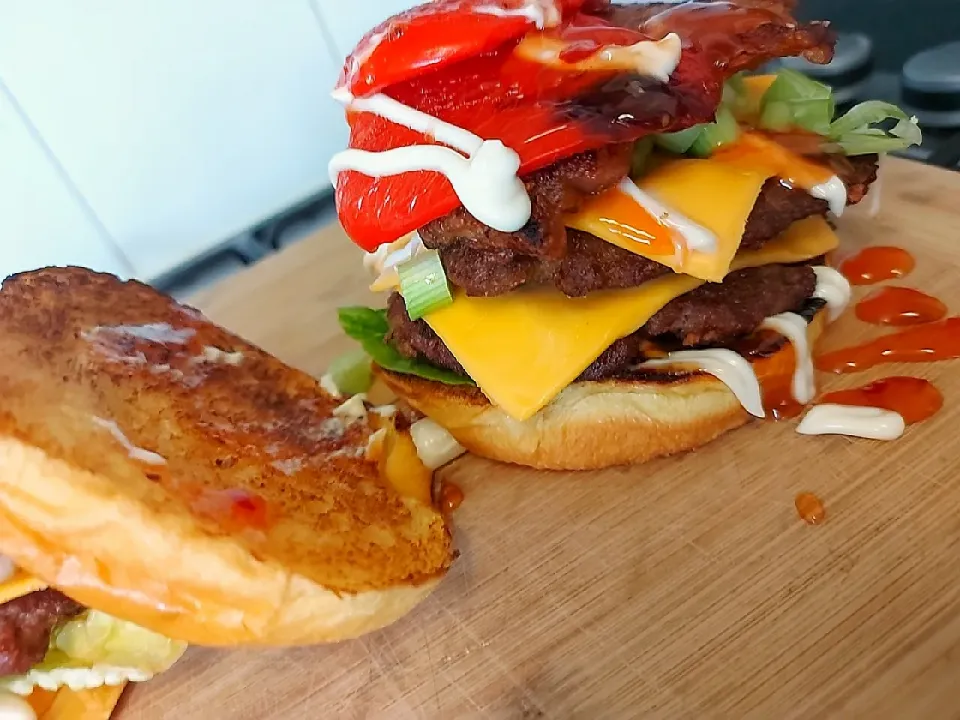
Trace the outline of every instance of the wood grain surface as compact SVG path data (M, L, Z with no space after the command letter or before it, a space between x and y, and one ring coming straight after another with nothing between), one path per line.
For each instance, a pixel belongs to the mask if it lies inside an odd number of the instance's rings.
M592 473L542 473L466 457L442 472L465 490L466 500L454 519L461 557L433 598L392 627L354 642L305 649L225 652L195 648L172 671L127 693L119 719L260 720L267 718L925 718L960 718L960 361L910 366L887 366L857 376L818 376L824 390L853 386L888 374L915 374L934 381L947 398L944 410L894 443L798 436L792 423L757 422L691 454L639 466ZM335 325L337 305L371 302L358 252L335 226L232 278L196 299L210 317L302 369L319 375L332 357L351 346ZM884 170L881 213L871 220L861 208L841 223L846 245L891 244L906 247L917 257L917 269L901 283L932 292L960 314L960 175L892 159ZM824 344L837 347L884 332L856 321L851 311L830 329ZM813 491L825 501L828 521L820 527L805 526L793 507L800 491Z

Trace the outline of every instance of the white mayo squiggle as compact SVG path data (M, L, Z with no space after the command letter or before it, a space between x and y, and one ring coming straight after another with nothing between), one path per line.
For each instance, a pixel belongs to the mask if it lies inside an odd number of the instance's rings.
M632 199L665 226L682 238L685 247L676 249L681 256L684 250L691 250L708 253L716 251L718 241L716 235L706 228L693 221L680 213L670 209L648 193L640 189L631 178L627 177L618 184L618 189Z
M840 217L843 213L846 207L848 196L847 189L843 182L838 176L834 175L826 181L815 185L808 189L808 193L814 197L826 201L830 210L836 217Z
M496 230L515 233L530 219L531 201L517 173L520 167L520 156L497 140L484 140L467 131L409 107L383 94L378 94L368 98L350 99L349 110L372 112L393 122L429 136L450 147L434 145L417 145L376 152L348 149L335 155L329 165L331 182L335 184L339 173L345 170L353 170L372 177L390 176L413 171L434 171L445 175L468 212L481 222Z
M852 297L852 292L850 284L844 276L835 269L824 266L818 266L813 268L816 278L816 287L813 297L826 301L828 321L833 322L844 312Z
M104 419L93 415L92 419L95 424L102 428L106 429L113 437L118 442L127 450L128 456L132 459L146 464L155 465L165 465L167 461L164 457L154 452L135 446L130 441L119 427L114 421Z
M823 435L827 434L851 436L877 440L893 440L902 436L905 428L905 423L902 416L895 412L873 407L851 406L832 404L816 405L808 411L797 427L797 432L804 435Z
M760 385L755 373L749 361L732 350L724 349L705 349L671 352L666 357L647 360L636 367L641 368L657 368L675 366L692 366L715 377L727 386L733 393L747 412L761 418L765 416Z
M798 402L805 405L813 399L816 393L813 362L807 334L808 324L803 317L795 313L786 312L765 319L760 327L771 329L786 337L791 343L794 350L796 361L791 387L793 398Z

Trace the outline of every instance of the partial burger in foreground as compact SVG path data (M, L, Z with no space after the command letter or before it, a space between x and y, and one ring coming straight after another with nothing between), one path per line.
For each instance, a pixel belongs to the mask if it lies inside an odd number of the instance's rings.
M765 77L744 74L780 56L801 55L817 63L831 59L834 37L825 23L800 24L790 16L790 2L688 2L623 5L575 0L435 2L397 15L366 35L348 60L334 95L347 106L351 147L331 161L340 218L376 278L371 289L391 292L385 311L344 307L340 322L372 358L381 376L397 394L451 432L467 449L486 457L544 468L581 469L641 461L698 447L750 419L812 401L815 391L810 350L827 321L836 318L850 298L849 284L824 262L839 242L829 219L864 197L877 176L878 154L920 142L916 123L888 103L867 102L836 119L830 89L787 69ZM446 38L441 48L422 40L427 36Z
M80 269L54 269L16 276L4 282L0 295L0 547L4 575L0 590L0 706L25 718L98 720L108 717L126 682L146 680L174 663L189 643L208 645L298 645L352 638L397 620L432 591L454 560L449 524L432 502L432 472L419 458L405 414L326 392L317 382L148 287Z

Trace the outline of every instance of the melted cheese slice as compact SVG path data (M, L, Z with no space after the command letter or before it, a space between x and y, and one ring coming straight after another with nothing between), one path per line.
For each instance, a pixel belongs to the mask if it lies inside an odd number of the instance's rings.
M530 418L557 396L613 342L637 330L671 300L702 285L704 281L684 274L661 277L635 288L597 292L582 298L570 298L555 289L520 290L496 297L468 297L460 292L451 305L432 312L425 318L490 401L521 422ZM730 269L803 261L832 251L839 242L823 218L814 217L797 224L759 250L740 253Z
M591 199L577 213L567 217L565 225L584 231L636 254L649 258L674 270L703 280L718 282L725 277L738 250L749 217L765 183L774 173L710 158L674 160L664 162L637 182L637 186L667 207L716 235L716 247L710 252L695 250L663 254L663 247L673 247L678 239L671 228L653 218L640 204L617 202L616 196L622 192L615 188ZM644 228L643 235L651 235L651 219L655 222L654 237L632 239L629 228Z
M13 576L8 580L0 584L0 605L9 601L36 591L46 589L47 584L38 579L33 577L21 570L17 570Z

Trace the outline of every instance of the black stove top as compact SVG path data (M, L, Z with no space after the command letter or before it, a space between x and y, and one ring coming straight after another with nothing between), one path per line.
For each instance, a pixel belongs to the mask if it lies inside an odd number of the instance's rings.
M895 103L917 118L924 134L924 143L901 154L920 161L960 171L960 0L804 0L800 3L803 19L830 19L840 34L835 60L827 66L816 66L800 61L785 62L832 86L840 107L871 99L881 99Z

